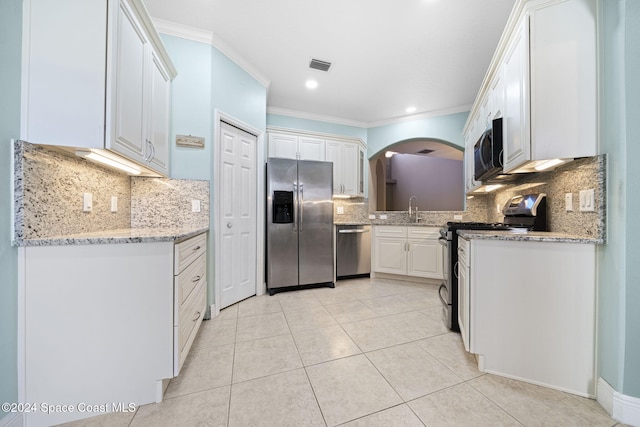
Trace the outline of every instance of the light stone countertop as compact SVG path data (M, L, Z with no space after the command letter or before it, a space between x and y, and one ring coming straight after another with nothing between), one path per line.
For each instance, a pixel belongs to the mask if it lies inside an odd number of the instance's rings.
M603 239L575 235L567 233L555 232L531 231L507 230L457 230L458 235L468 239L500 240L505 241L520 241L543 242L573 243L590 244L603 244Z
M202 228L184 227L161 227L157 228L139 227L135 228L127 228L93 232L81 233L62 236L54 236L41 238L13 240L14 246L52 246L75 245L112 244L135 243L166 242L172 242L176 243L205 232L210 228L206 227Z

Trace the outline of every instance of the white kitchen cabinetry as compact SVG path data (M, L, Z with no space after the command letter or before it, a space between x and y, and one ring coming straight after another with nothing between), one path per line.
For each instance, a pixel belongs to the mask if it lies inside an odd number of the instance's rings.
M26 0L23 28L24 39L22 91L21 139L33 143L77 148L106 149L116 152L143 166L165 175L169 173L169 100L170 80L177 75L141 0L81 2L65 0L53 3L45 0Z
M268 157L325 161L333 163L333 194L347 196L365 196L366 168L366 146L359 139L326 135L300 131L296 132L280 128L270 128L268 132Z
M206 259L207 245L206 234L202 234L175 245L174 266L174 356L174 376L178 375L196 336L206 311Z
M268 147L269 157L294 159L303 160L310 160L325 161L325 140L321 138L317 138L305 136L300 136L293 134L269 133L268 139L269 141Z
M176 376L197 331L206 305L206 233L181 243L164 242L23 247L19 249L20 269L23 285L19 290L20 329L24 331L24 339L19 349L23 363L25 401L58 405L109 405L104 411L116 411L111 403L133 403L137 406L162 400L163 380ZM59 411L48 414L38 411L25 414L26 425L53 425L91 416L96 413L76 411L72 412Z
M469 328L470 352L477 354L481 371L515 378L585 396L594 397L597 380L595 373L596 299L595 267L596 245L579 243L508 241L471 239Z
M549 160L593 156L597 154L597 18L597 0L531 0L517 4L505 30L465 126L464 136L474 141L473 134L478 132L477 123L486 113L487 99L491 99L491 111L493 118L503 116L503 163L505 172L536 172L535 167ZM465 155L465 162L473 159ZM467 189L474 187L467 182Z
M436 279L443 279L442 246L438 243L439 229L435 227L397 226L374 226L373 258L373 272Z
M458 260L457 271L458 301L458 323L464 346L466 351L470 350L469 341L470 343L469 316L469 303L471 271L470 268L470 244L468 240L458 237Z
M356 196L360 194L360 157L359 144L353 143L327 140L326 145L326 161L333 162L333 193L343 195Z

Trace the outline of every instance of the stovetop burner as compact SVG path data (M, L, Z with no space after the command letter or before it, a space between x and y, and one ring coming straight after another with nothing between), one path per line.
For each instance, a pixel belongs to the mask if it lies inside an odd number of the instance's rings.
M514 227L503 223L493 223L471 222L447 222L446 228L450 230L465 229L475 229L494 230L508 229Z

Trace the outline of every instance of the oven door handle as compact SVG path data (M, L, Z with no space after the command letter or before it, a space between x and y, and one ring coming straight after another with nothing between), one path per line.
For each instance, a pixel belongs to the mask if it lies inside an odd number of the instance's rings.
M459 276L459 262L457 261L454 265L453 269L453 273L456 279L457 278L458 280Z
M444 281L440 286L438 290L438 294L441 301L444 306L448 306L449 304L442 296L442 291L443 287L445 290L447 289L446 284Z

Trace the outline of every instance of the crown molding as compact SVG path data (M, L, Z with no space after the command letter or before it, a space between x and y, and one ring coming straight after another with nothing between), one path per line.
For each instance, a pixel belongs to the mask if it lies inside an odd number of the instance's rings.
M271 81L263 75L239 54L226 43L222 40L214 35L211 31L174 22L157 18L152 18L153 22L156 27L158 32L168 35L208 44L215 48L246 72L263 86L269 88Z
M342 118L311 113L301 111L293 110L270 106L267 106L267 113L286 116L331 123L336 124L365 128L368 127L366 122L361 122Z
M468 112L471 108L471 104L464 105L445 109L436 110L392 118L373 122L369 122L367 127L370 128L402 123L419 120L440 116Z

